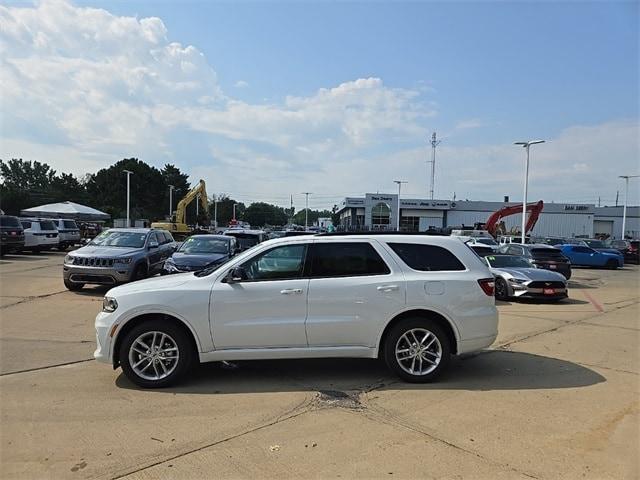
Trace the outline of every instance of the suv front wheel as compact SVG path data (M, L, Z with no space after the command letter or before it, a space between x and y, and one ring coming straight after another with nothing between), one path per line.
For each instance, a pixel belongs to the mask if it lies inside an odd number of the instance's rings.
M126 377L137 385L146 388L155 388L166 387L181 379L191 367L195 353L192 344L184 331L172 322L164 320L148 320L134 327L124 338L119 350L119 360Z
M449 338L440 326L433 321L425 318L411 318L402 321L393 327L386 339L384 346L384 358L389 368L405 381L413 383L425 383L433 380L445 369L449 362L451 348Z

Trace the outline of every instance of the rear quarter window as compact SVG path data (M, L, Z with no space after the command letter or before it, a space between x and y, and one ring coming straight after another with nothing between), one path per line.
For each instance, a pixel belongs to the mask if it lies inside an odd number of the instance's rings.
M467 269L463 263L451 252L445 248L440 246L419 244L407 243L388 243L389 247L397 254L406 265L415 270L422 271L462 271Z

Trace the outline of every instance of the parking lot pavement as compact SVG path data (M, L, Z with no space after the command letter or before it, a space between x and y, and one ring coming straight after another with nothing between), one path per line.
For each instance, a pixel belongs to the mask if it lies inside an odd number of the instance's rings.
M215 364L202 365L183 386L159 391L142 391L133 386L121 373L91 360L94 347L93 319L100 307L104 289L88 289L80 293L65 292L61 277L62 252L32 256L6 256L0 262L0 478L179 478L298 477L387 478L639 478L639 351L640 324L639 273L637 265L616 271L576 269L570 284L570 299L561 303L500 302L500 335L491 350L455 360L450 370L435 384L413 385L400 382L378 362L365 360L325 360L242 362L236 370L226 370Z

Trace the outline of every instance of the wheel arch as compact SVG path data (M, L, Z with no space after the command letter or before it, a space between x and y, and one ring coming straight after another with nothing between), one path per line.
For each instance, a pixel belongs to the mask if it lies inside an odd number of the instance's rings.
M431 320L437 323L445 332L450 341L451 353L456 355L458 351L458 341L457 330L453 323L443 315L435 311L424 308L406 310L398 314L388 322L384 329L377 346L378 348L378 356L380 356L384 350L384 344L389 333L395 325L408 318L414 318L419 317Z
M129 319L117 330L115 338L112 344L113 345L111 355L112 363L115 370L119 365L119 355L122 342L128 333L134 328L141 323L148 320L161 320L170 321L183 330L191 342L197 359L200 349L198 338L190 325L178 317L165 313L157 312L147 313L141 313Z

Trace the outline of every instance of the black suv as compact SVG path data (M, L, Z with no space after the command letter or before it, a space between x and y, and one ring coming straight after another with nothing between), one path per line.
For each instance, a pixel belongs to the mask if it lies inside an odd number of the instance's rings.
M24 246L25 237L24 236L24 230L18 217L6 215L0 215L0 256L14 251L18 252L22 250Z
M499 248L500 253L511 255L516 255L525 257L534 265L538 268L546 269L560 273L568 280L571 278L571 264L569 259L562 254L561 250L551 246L542 244L527 244L525 245L512 243L503 245Z

